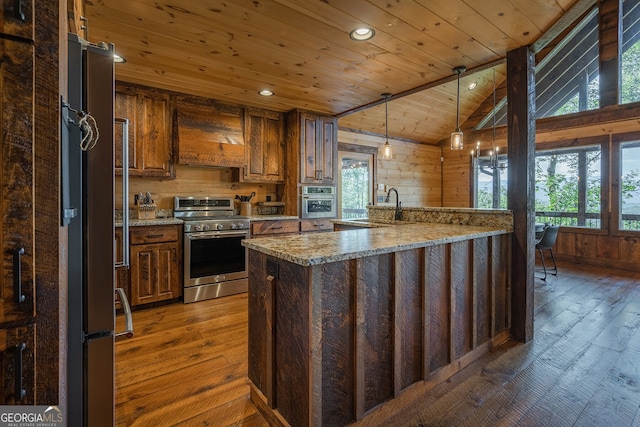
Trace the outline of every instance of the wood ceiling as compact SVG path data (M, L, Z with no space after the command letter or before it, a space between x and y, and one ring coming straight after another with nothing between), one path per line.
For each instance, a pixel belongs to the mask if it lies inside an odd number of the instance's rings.
M385 134L385 116L381 93L394 94L389 101L389 136L433 144L447 137L455 126L457 81L451 69L463 64L469 71L461 75L460 120L461 124L492 95L495 74L498 86L505 78L504 60L507 51L525 45L530 45L542 36L572 8L582 7L586 0L199 0L190 2L146 0L85 0L89 42L110 41L128 62L115 66L118 80L213 98L221 101L282 111L300 108L339 116L339 127L367 133ZM369 41L354 41L349 38L348 31L364 25L374 28L377 34ZM273 90L276 95L267 99L258 95L258 91L265 88ZM469 92L468 85L475 81L479 85Z

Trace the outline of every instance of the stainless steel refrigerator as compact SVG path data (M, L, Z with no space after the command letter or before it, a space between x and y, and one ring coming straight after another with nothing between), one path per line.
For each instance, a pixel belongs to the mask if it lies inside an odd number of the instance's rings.
M114 67L112 46L90 44L73 34L69 34L69 84L68 99L62 99L61 170L62 225L68 227L68 312L67 417L70 425L114 425L114 339L115 317L114 285L115 281L114 251Z

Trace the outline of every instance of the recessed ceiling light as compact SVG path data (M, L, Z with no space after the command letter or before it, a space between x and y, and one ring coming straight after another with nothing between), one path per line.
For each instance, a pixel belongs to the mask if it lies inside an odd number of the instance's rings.
M113 59L115 63L125 63L126 61L127 60L123 57L115 53L113 55Z
M477 86L477 81L476 83L475 81L470 84L469 83L468 90L474 90Z
M274 92L268 89L263 89L263 90L258 91L259 95L267 97L269 96L273 96L274 94Z
M368 40L374 37L375 33L376 32L372 29L370 28L366 28L362 27L364 28L359 28L352 30L349 34L350 38L354 40L361 41Z

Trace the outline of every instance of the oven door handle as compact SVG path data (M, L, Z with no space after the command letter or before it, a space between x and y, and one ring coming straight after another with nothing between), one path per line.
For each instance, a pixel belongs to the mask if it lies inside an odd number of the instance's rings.
M248 236L249 234L248 230L244 231L230 232L206 232L190 233L186 233L187 238L191 240L196 240L212 238L222 238L232 236Z

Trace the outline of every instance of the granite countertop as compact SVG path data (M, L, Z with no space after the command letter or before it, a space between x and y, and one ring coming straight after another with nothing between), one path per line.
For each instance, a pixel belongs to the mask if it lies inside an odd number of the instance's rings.
M381 254L494 235L505 234L511 232L505 227L497 227L426 223L405 224L399 225L393 225L357 230L323 233L321 239L314 233L306 233L299 235L272 237L266 237L244 240L243 245L253 250L304 266L309 266Z
M148 226L173 225L180 225L184 223L181 219L172 217L165 217L167 218L144 219L129 219L129 227ZM116 227L122 227L123 225L122 220L114 222Z

